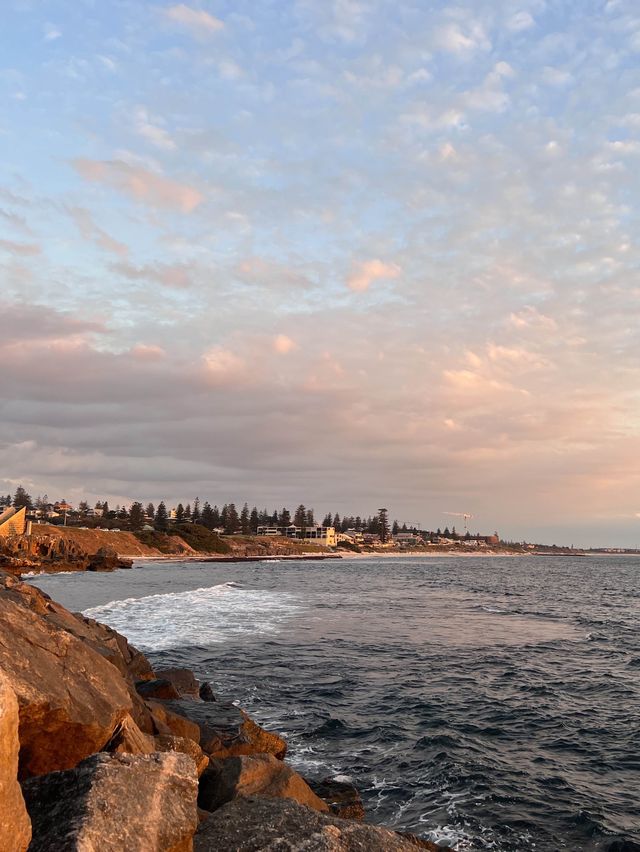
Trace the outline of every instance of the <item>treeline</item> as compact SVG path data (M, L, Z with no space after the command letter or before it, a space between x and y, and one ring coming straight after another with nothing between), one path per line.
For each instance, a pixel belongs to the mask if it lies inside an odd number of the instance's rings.
M227 534L255 534L259 527L286 527L292 525L305 529L316 525L314 510L301 504L293 511L286 507L276 510L250 508L246 501L239 511L235 503L226 503L219 507L196 497L193 503L180 503L170 511L163 500L157 504L135 501L129 507L118 505L111 507L106 500L97 502L93 508L85 501L81 501L76 508L67 507L65 501L50 503L46 494L34 500L23 487L19 485L13 497L0 498L0 505L12 505L18 508L24 506L37 517L61 523L60 518L50 518L54 510L68 523L95 527L116 528L138 531L148 524L161 531L166 531L172 523L179 524L188 523L199 524L210 530L217 529L222 530ZM384 542L390 534L409 530L406 524L400 525L397 520L390 525L386 509L380 509L374 516L346 515L342 516L338 513L327 513L319 523L325 527L333 527L339 532L350 530L379 536Z

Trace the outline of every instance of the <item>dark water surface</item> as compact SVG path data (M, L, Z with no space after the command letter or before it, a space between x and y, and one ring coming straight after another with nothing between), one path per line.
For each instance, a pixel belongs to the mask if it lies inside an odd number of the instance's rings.
M347 775L361 790L371 820L455 845L459 849L640 851L640 559L620 557L574 558L486 558L473 557L222 564L184 562L139 564L134 570L107 575L74 574L34 578L34 582L64 604L114 626L159 664L186 666L213 683L219 696L235 699L260 721L285 735L290 743L289 762L308 776Z

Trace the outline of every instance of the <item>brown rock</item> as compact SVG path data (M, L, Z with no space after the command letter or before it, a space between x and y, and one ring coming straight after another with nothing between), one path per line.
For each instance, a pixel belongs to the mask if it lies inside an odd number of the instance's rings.
M330 778L326 778L320 782L308 781L310 787L318 796L328 804L332 813L336 816L346 819L365 820L365 812L361 797L358 791L352 784Z
M232 757L219 761L215 761L203 775L200 782L198 801L200 807L213 812L234 797L255 795L291 799L317 811L328 812L330 807L315 794L303 779L287 765L270 754L259 755Z
M273 754L280 759L284 758L287 747L286 743L279 735L265 730L255 723L243 710L228 702L171 701L163 703L166 709L185 716L199 725L200 735L199 744L208 755L221 758L246 754Z
M93 556L91 556L86 570L91 571L113 571L119 568L132 568L132 561L129 559L124 559L118 556L117 551L112 547L104 546L99 548Z
M156 676L171 683L177 692L179 697L186 697L199 698L199 693L200 685L193 672L187 669L176 668L156 669Z
M194 852L257 852L276 849L280 852L328 852L415 852L416 846L408 839L386 829L319 813L288 799L257 797L249 798L239 797L225 804L201 824L194 838Z
M33 838L29 852L147 852L191 852L192 837L198 823L197 808L197 783L193 762L183 754L154 754L145 756L97 754L82 762L76 769L53 773L26 781L24 792L33 827Z
M107 743L116 727L132 708L126 684L118 671L97 652L66 630L59 627L32 609L20 589L0 587L0 667L7 676L18 700L20 721L20 777L24 778L74 766L82 759L99 750Z
M136 683L136 691L145 699L180 699L180 694L169 680L162 678L158 678L153 680L147 680Z
M152 715L157 734L172 734L179 737L190 739L197 743L200 743L200 729L197 723L182 715L178 712L173 712L173 708L180 705L180 702L169 702L147 701L146 704Z
M200 685L199 696L203 701L208 702L214 702L217 700L212 687L209 682L205 682Z
M153 737L146 734L141 731L131 716L127 715L119 725L104 749L107 752L118 753L141 754L150 754L157 750L163 749L157 749Z
M195 764L198 777L200 777L209 764L209 758L194 740L165 734L161 734L155 737L155 750L161 752L176 752L185 754L192 758Z
M17 779L19 746L18 735L18 702L7 678L0 672L0 848L5 852L23 852L28 848L31 837L31 824L26 809L20 786Z

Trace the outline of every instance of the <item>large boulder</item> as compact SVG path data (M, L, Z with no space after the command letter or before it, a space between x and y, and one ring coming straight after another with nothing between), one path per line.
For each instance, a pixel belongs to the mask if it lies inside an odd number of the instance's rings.
M36 606L30 606L28 596L19 588L8 585L0 588L0 665L17 697L19 707L20 779L74 766L82 759L102 749L132 707L127 685L113 665L88 645L38 612L38 607L46 604L46 598L35 596Z
M33 838L29 852L155 852L191 852L193 834L198 823L197 808L197 782L193 762L182 754L155 754L144 756L97 754L84 761L75 769L31 779L24 784L24 793L33 827Z
M31 824L26 809L20 786L17 779L19 746L18 735L18 702L7 678L0 672L0 848L5 852L23 852L28 848L31 837Z
M346 819L365 820L365 812L361 796L356 787L347 781L329 777L319 781L308 781L309 785L316 795L328 804L331 811L334 815Z
M196 699L200 697L200 684L191 670L180 668L166 668L164 669L156 669L156 676L171 683L180 697L187 697Z
M200 807L208 811L213 811L237 796L252 796L256 795L291 799L320 812L329 812L329 806L315 794L301 776L280 760L269 754L231 757L221 761L215 761L204 773L200 782L198 801Z
M279 735L265 730L257 724L241 709L230 702L168 701L162 703L165 709L177 714L182 715L198 725L200 732L199 744L206 753L213 757L223 758L249 754L273 754L279 759L285 759L287 744ZM160 702L153 702L154 707Z
M164 734L161 734L155 737L155 750L162 752L176 752L186 754L193 760L196 767L197 775L200 777L209 764L209 758L195 741L187 738Z
M116 753L139 754L149 754L162 749L157 749L153 737L141 731L132 717L127 715L117 727L109 741L104 747L104 751Z
M262 797L247 798L239 797L226 804L216 811L201 824L194 838L194 852L259 852L269 850L281 852L351 852L416 852L417 845L413 840L386 829L322 814L287 799L273 799ZM441 852L436 845L426 842L424 847Z
M201 738L201 733L198 724L179 712L174 712L172 708L180 706L180 702L150 701L145 702L152 716L155 732L159 734L168 734L189 739L199 743Z

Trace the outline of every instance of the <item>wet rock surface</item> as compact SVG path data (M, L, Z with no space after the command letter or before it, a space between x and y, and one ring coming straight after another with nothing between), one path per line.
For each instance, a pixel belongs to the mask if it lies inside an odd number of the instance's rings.
M326 778L321 781L308 781L309 786L318 796L328 804L331 811L334 815L347 819L365 820L365 812L361 796L357 789L351 783L330 778Z

